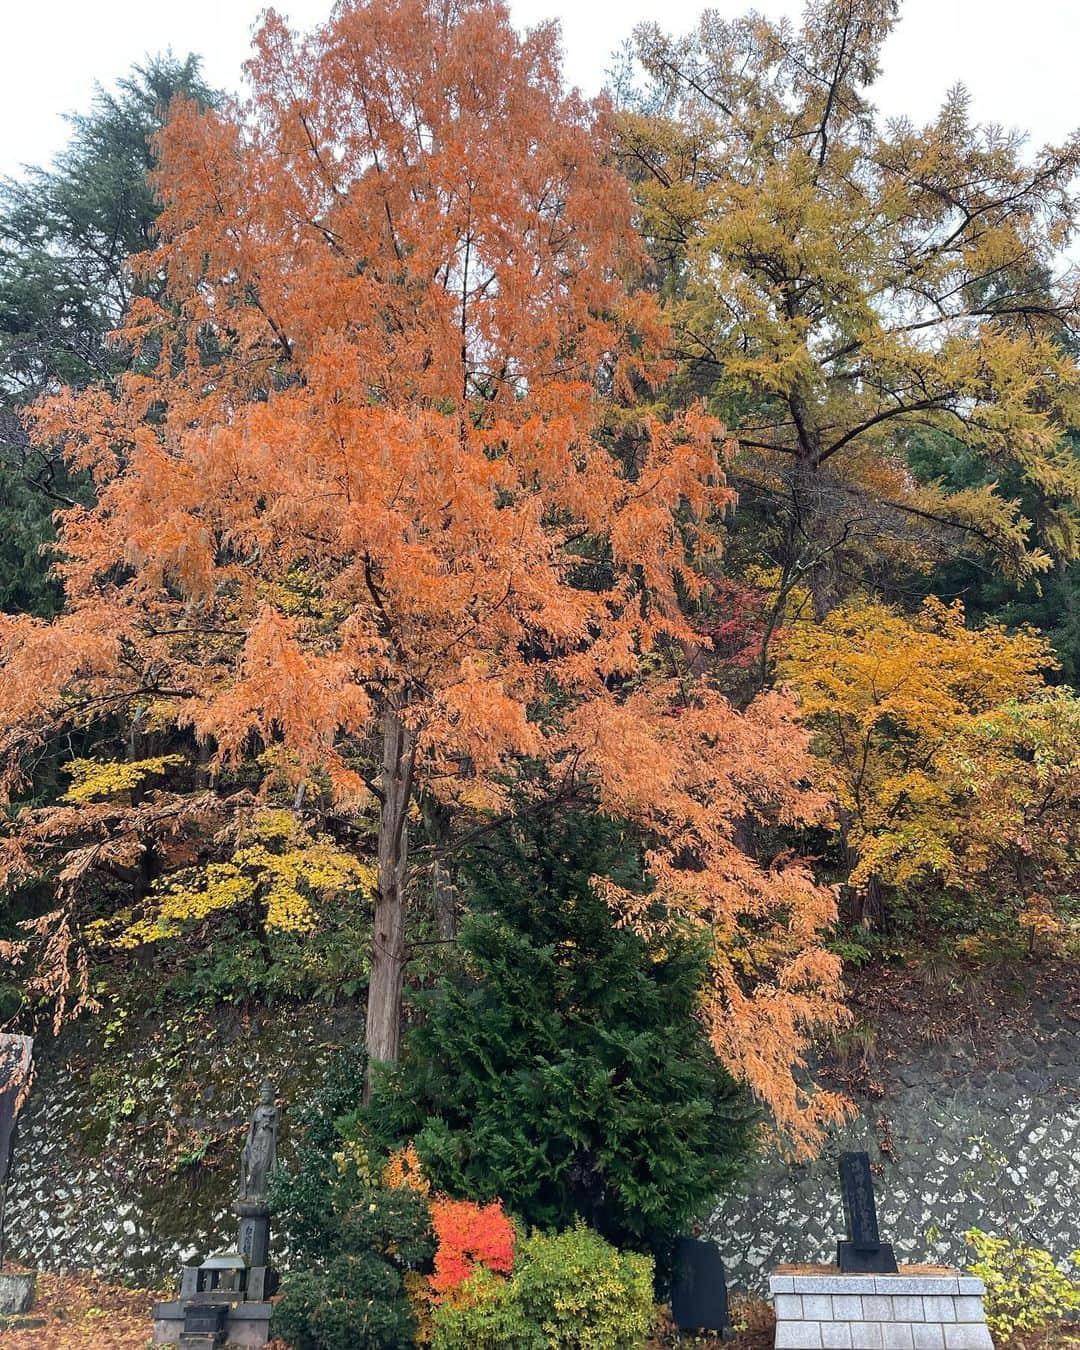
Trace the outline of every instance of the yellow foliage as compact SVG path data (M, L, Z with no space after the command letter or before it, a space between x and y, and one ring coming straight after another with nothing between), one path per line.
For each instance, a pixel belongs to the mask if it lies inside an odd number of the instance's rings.
M1060 1270L1049 1252L971 1229L964 1235L979 1259L969 1267L972 1274L983 1280L986 1288L985 1298L986 1320L995 1338L1008 1339L1016 1332L1031 1331L1080 1309L1080 1280ZM1070 1264L1080 1272L1080 1254L1080 1250L1071 1253Z
M753 15L727 20L711 11L687 37L670 37L652 22L636 30L636 53L652 82L645 112L624 111L619 118L623 162L636 190L644 230L660 269L684 367L679 394L695 397L704 387L741 442L740 476L780 505L775 516L798 523L779 553L788 569L827 571L839 550L867 555L900 546L912 562L936 548L941 524L1021 577L1047 569L1050 553L1077 556L1080 467L1066 433L1080 415L1080 371L1064 337L1076 321L1077 302L1060 249L1077 225L1078 201L1071 188L1080 158L1076 141L1026 154L1022 135L973 123L964 93L955 90L929 125L877 117L873 87L897 9L883 0L852 0L843 6L809 5L800 28ZM948 437L984 466L986 485L958 493L914 482L905 451L908 437ZM998 487L1004 467L1036 506L1029 519Z
M1029 630L1011 634L994 624L977 631L965 627L963 606L930 599L913 618L876 603L852 603L835 610L821 624L802 623L790 629L783 673L799 693L804 718L814 728L820 780L837 803L836 825L857 857L849 884L863 889L874 879L899 887L927 874L949 881L961 876L961 846L971 848L970 832L980 824L964 806L972 800L972 781L984 782L991 759L972 737L987 715L1033 697L1045 687L1041 672L1053 663L1044 639ZM961 762L969 769L965 781L956 769Z
M134 761L114 761L102 762L86 759L73 759L64 768L73 777L73 784L60 800L75 804L86 803L97 798L117 796L142 785L148 778L164 774L168 768L182 765L185 761L182 755L171 754L158 757Z
M957 792L969 803L962 835L961 865L965 878L992 881L1019 900L1018 924L1028 931L1031 950L1051 948L1064 956L1080 949L1080 921L1073 903L1080 866L1080 696L1067 687L1040 690L1031 698L1010 701L972 720L948 757L946 771Z
M354 889L370 896L375 884L376 868L342 849L326 836L308 836L295 816L285 809L258 813L250 829L254 841L239 847L228 861L211 863L171 875L154 885L155 914L130 925L115 942L122 947L179 936L184 923L198 922L217 912L259 900L265 908L266 929L305 934L317 925L313 897ZM284 851L274 852L273 845L288 844Z

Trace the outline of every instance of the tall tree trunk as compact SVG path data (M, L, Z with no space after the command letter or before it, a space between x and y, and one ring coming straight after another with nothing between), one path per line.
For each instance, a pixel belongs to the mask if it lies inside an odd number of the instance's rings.
M870 876L867 881L865 888L857 898L858 907L857 922L859 927L868 932L880 933L884 930L886 914L886 888L876 876Z
M381 781L383 795L378 834L378 889L374 919L372 966L366 1020L367 1054L372 1061L392 1062L398 1059L405 950L405 888L408 848L407 816L412 784L415 743L412 733L406 728L396 710L388 709L383 716L383 763Z

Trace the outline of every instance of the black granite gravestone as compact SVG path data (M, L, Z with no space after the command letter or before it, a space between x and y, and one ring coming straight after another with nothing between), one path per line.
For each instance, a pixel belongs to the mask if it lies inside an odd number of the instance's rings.
M677 1242L674 1260L671 1302L673 1319L679 1330L724 1332L730 1325L724 1266L715 1243L683 1238Z
M846 1152L840 1154L839 1167L847 1239L838 1243L838 1265L841 1273L897 1273L897 1267L892 1246L880 1241L869 1158L867 1152Z

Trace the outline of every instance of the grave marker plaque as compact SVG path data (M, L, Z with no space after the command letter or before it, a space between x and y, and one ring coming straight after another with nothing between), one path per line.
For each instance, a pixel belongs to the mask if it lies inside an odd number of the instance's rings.
M845 1152L840 1155L839 1169L847 1238L838 1243L838 1265L841 1273L897 1273L897 1267L892 1247L880 1241L869 1155L865 1152Z

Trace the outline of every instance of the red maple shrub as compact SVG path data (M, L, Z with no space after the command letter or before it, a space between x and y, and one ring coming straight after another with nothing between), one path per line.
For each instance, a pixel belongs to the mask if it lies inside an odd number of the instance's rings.
M509 1274L513 1266L515 1231L498 1200L486 1205L443 1198L431 1203L432 1222L438 1243L434 1259L435 1269L429 1283L438 1299L455 1292L480 1265L499 1274Z

